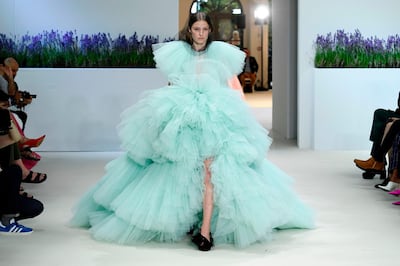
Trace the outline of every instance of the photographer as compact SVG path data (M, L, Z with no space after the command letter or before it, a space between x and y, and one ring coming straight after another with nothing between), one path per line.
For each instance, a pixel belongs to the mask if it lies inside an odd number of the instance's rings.
M13 57L9 57L4 60L4 65L0 66L0 103L3 107L7 106L10 107L14 106L18 109L10 109L13 114L12 118L17 126L22 137L19 143L20 151L25 165L30 169L36 165L41 158L40 155L30 149L36 147L37 147L41 144L45 137L44 135L36 139L31 139L26 137L23 132L24 132L27 119L27 113L23 110L37 95L33 95L26 91L20 91L16 82L15 83L15 78L19 69L19 64ZM18 123L17 118L22 122ZM4 100L8 97L7 101Z
M36 217L38 215L42 212L44 208L41 202L31 197L28 197L20 193L21 182L23 177L23 170L19 164L18 166L18 150L15 143L19 138L18 133L13 131L10 113L7 109L0 109L0 165L1 169L0 174L0 234L11 235L23 235L32 233L32 229L19 224L18 220Z

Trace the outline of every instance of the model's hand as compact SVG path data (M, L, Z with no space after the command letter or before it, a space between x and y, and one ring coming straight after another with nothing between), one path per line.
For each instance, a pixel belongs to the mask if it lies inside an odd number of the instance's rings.
M12 71L10 67L6 66L4 68L4 72L6 77L8 81L9 82L14 82L14 79Z

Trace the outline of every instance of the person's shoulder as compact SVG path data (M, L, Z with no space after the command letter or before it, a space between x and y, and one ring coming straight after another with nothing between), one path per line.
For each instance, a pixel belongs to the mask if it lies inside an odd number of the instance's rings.
M217 55L225 56L228 55L234 55L243 56L245 55L243 51L241 50L236 46L230 44L226 42L220 41L214 41L212 42L211 42L208 48L208 49L212 54Z
M241 72L243 67L245 57L245 53L235 46L225 42L219 41L214 41L209 45L208 50L209 58L225 63L223 64L229 69L230 73L235 74Z
M157 43L152 45L153 50L155 51L159 49L167 47L167 49L172 49L176 48L178 49L189 45L185 42L180 40L175 40L177 41L171 41L167 42Z
M221 41L212 41L209 46L209 47L213 49L213 48L216 49L228 49L241 50L238 47L229 43Z

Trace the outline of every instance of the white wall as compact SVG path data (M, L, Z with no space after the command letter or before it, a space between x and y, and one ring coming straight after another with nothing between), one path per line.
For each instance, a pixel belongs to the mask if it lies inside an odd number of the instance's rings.
M144 91L166 85L167 81L158 69L47 69L25 68L20 70L18 80L19 87L38 95L26 109L28 116L28 122L25 132L28 137L37 137L46 133L46 139L40 147L41 151L114 151L119 150L120 142L115 128L120 121L121 112L136 102Z
M313 44L318 34L334 33L339 29L343 29L348 32L354 32L355 29L359 29L364 36L375 36L382 38L399 33L400 21L398 11L400 8L400 1L396 0L340 0L332 1L310 0L298 0L298 146L301 148L312 148L314 123L313 119L314 101L314 76L313 59L314 55ZM341 113L340 103L338 101L337 108L331 112L338 112L338 116L345 115L350 115ZM372 117L373 109L368 110L364 110L365 115ZM382 89L400 91L400 84L394 88L382 88ZM396 103L396 98L394 98L392 103Z
M59 30L63 32L76 30L78 34L89 34L101 32L109 33L114 36L121 33L131 36L136 31L140 36L144 34L158 35L162 38L175 36L178 31L178 0L165 0L161 1L157 0L116 0L112 1L106 0L1 0L0 5L0 33L23 35L27 33L32 34L40 33L44 30Z
M272 2L272 12L273 16L272 31L272 50L273 54L272 58L273 82L273 128L274 138L278 135L290 139L296 138L297 130L297 104L296 100L297 88L297 38L297 0L280 0Z

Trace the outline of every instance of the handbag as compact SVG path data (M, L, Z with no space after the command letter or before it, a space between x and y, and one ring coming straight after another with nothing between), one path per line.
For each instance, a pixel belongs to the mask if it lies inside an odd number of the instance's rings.
M11 125L9 131L9 135L11 139L15 142L19 142L20 141L22 137L18 129L13 120L12 118L10 123Z

